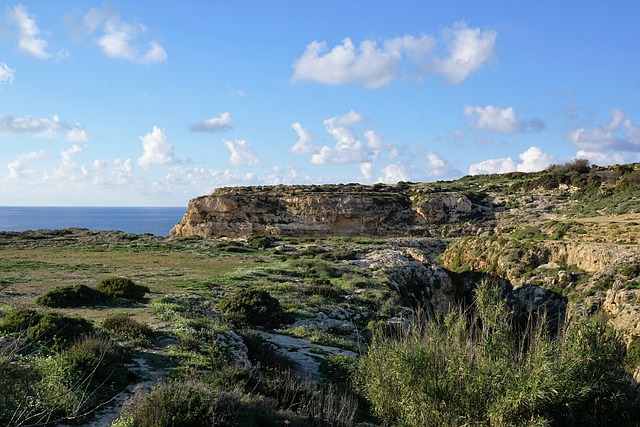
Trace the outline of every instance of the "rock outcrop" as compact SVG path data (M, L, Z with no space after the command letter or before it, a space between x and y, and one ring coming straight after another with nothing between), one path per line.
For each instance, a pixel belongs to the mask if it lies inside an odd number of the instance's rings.
M222 188L216 190L210 195L192 199L182 220L171 231L172 236L233 237L255 234L278 236L375 236L429 235L435 224L449 223L480 216L492 216L494 207L489 200L474 203L465 194L458 192L433 192L422 184L377 185L367 186L356 184L343 185L248 187Z

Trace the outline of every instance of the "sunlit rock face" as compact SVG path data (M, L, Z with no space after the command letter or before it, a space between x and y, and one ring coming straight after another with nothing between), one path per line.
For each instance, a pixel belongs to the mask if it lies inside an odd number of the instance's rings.
M423 184L376 185L368 186L348 183L348 185L240 187L216 189L211 195L198 197L190 201L183 219L170 231L173 236L199 236L207 238L226 236L231 237L251 234L301 236L375 236L428 235L435 224L451 223L469 218L492 214L492 206L473 202L464 195L456 192L431 192Z

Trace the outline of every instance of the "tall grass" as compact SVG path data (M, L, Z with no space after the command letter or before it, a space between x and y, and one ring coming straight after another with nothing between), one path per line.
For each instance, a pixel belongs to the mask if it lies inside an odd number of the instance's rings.
M512 328L512 313L498 295L498 290L484 283L477 288L475 310L466 312L458 311L429 322L421 315L406 329L390 334L376 333L367 354L360 359L357 373L362 389L376 415L387 424L401 426L447 426L480 425L503 426L571 426L638 425L640 408L633 382L624 371L625 345L613 330L589 321L566 322L556 336L549 335L544 320L517 332Z

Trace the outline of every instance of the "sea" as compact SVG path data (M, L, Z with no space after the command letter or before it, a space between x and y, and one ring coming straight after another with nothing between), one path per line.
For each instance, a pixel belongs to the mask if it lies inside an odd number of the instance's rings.
M172 227L181 220L187 207L32 207L18 207L0 206L0 231L20 231L44 229L85 228L96 231L115 230L138 234L150 233L159 236L168 236Z

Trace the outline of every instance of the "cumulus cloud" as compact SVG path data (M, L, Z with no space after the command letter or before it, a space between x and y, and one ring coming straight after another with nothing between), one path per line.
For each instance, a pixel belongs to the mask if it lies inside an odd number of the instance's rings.
M323 146L319 151L312 155L311 164L334 164L357 163L365 162L370 159L372 154L360 140L352 126L366 122L368 118L352 110L341 116L337 116L327 119L323 122L325 129L335 140L335 144L333 147Z
M372 130L367 130L364 134L367 141L367 146L369 149L378 151L389 150L394 147L388 142L379 134Z
M591 130L587 130L583 128L576 129L567 135L567 139L576 145L581 149L591 152L604 152L609 149L614 150L634 152L640 152L640 127L631 122L626 116L624 112L618 109L612 109L609 113L612 118L609 122L600 124L597 128Z
M95 36L95 42L102 52L110 58L126 60L142 64L154 64L163 62L168 59L168 54L162 45L157 40L150 40L147 36L149 31L145 25L138 23L125 22L114 5L107 5L101 8L93 8L79 18L75 19L72 23L76 33L80 37Z
M28 12L27 7L21 4L18 4L7 11L8 18L17 26L18 32L18 46L19 50L25 53L41 59L46 59L55 56L50 50L48 41L41 37L41 31L38 27L35 18Z
M0 85L5 84L12 84L14 81L14 77L15 79L14 73L15 71L9 67L6 63L2 62L0 62Z
M372 162L364 162L359 165L360 169L360 172L364 180L368 181L372 179L374 171L374 166Z
M533 172L542 170L555 162L554 157L544 152L538 147L533 146L528 149L519 155L520 162L516 161L511 157L492 159L470 165L469 170L469 175L485 174L504 173L517 171L522 172Z
M11 115L0 115L0 136L8 134L13 134L32 133L39 137L51 139L60 137L62 134L66 140L70 142L87 142L89 139L89 135L81 124L77 123L72 124L61 120L56 114L49 118L35 118L31 116L26 116L22 118L17 118Z
M151 132L143 136L139 137L143 145L143 155L138 158L138 164L143 167L146 168L153 165L160 165L175 162L176 160L174 153L174 146L167 142L167 135L165 130L156 126L154 126Z
M44 158L48 154L44 151L34 151L18 155L13 161L11 161L7 166L9 179L18 179L22 176L29 173L33 173L35 171L32 169L27 169L25 162Z
M490 105L484 107L467 105L463 109L463 114L468 118L470 125L474 128L482 131L509 134L528 131L539 131L544 129L545 125L543 121L539 119L523 120L519 119L517 113L512 107L502 108Z
M317 148L312 146L311 143L312 137L310 132L306 129L298 122L295 122L291 125L299 137L298 141L290 148L290 152L297 154L309 154L317 152Z
M458 84L465 80L470 74L478 70L489 60L494 56L497 32L493 30L482 30L478 28L469 28L464 20L453 24L451 28L444 29L441 33L441 38L445 45L447 56L443 58L436 58L428 64L427 70L442 77L451 84Z
M618 153L613 154L609 154L601 152L592 152L584 150L579 150L576 154L576 158L589 160L593 164L602 165L621 164L626 163L624 156Z
M102 186L123 186L131 183L133 174L133 163L131 159L116 159L112 160L100 159L96 159L89 165L83 165L81 169L84 175L90 176L91 181L93 185Z
M312 154L310 162L317 165L334 164L346 164L355 163L364 164L369 163L379 157L380 153L385 151L389 152L389 158L397 156L397 152L392 144L386 141L384 137L372 130L365 130L364 135L366 142L362 141L355 127L370 121L367 117L351 109L347 114L332 117L323 121L324 128L334 141L334 146L325 145L319 148L311 145L311 134L297 122L291 125L298 134L299 138L290 151L300 154Z
M403 162L397 162L388 165L382 169L384 175L377 180L380 182L385 183L392 184L396 183L400 181L412 181L412 168L410 164Z
M62 180L69 181L76 181L81 180L84 174L81 169L72 158L77 154L84 151L85 147L75 144L71 148L60 150L60 163L54 168L45 172L42 178L46 181L58 181Z
M196 132L208 132L212 133L219 132L224 132L233 129L232 120L231 116L229 112L224 112L217 117L211 118L195 124L190 126L190 130Z
M345 38L340 45L335 46L327 53L327 43L314 41L307 45L304 54L294 62L292 82L308 80L330 85L334 85L358 82L369 88L379 88L387 85L398 75L404 57L420 58L433 47L433 38L426 35L418 37L406 35L384 41L380 48L375 40L365 40L357 48L350 38Z
M245 140L237 140L233 141L229 140L223 140L224 144L229 150L231 154L229 160L230 163L235 166L251 165L255 165L259 163L260 159L252 146Z
M438 41L435 37L425 34L418 36L407 35L384 40L379 44L374 40L363 40L357 48L350 38L346 38L340 43L329 50L326 42L313 41L307 45L304 53L293 64L292 82L311 81L329 85L360 83L371 89L387 86L402 73L403 67L411 65L420 71L416 78L421 79L430 74L442 76L450 84L459 84L479 68L494 55L497 33L492 30L482 30L478 28L468 28L466 22L456 22L452 27L441 32L441 40L445 45L446 57L440 58L432 52Z
M279 167L274 167L270 173L261 180L265 183L263 184L269 185L292 184L296 182L299 176L299 171L297 167L286 167L277 166Z
M434 152L428 152L426 159L426 177L433 179L447 179L457 177L461 175L460 171L455 168L447 161Z

